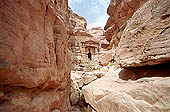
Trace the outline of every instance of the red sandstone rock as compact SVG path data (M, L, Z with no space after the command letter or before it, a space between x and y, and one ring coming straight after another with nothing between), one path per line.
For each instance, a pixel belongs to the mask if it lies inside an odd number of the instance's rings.
M104 34L104 30L100 27L94 27L90 29L88 29L88 30L90 34L96 38L98 38L100 40L100 44L101 46L99 47L104 48L99 51L103 51L103 49L107 49L107 48L109 45L109 43L106 39L105 35Z
M75 30L86 30L87 28L87 22L85 18L77 14L70 9L69 8L70 14L70 18L69 18L71 22L74 29Z
M0 90L8 99L0 103L0 112L22 111L41 112L49 112L55 109L58 109L62 112L68 111L69 105L70 80L69 82L70 64L68 59L67 44L67 30L66 23L68 23L68 5L67 0L63 1L64 0L19 0L0 0L0 34L1 32L0 39L0 85L4 88ZM8 87L13 88L9 91L5 92Z
M88 29L89 33L95 37L102 39L106 39L101 37L105 37L103 36L104 34L104 30L100 27L94 27L90 29Z
M126 22L140 6L148 0L111 0L110 4L107 10L107 12L109 15L110 16L106 24L104 30L105 28L105 32L106 38L109 42L112 40L112 46L113 44L117 45L119 42L121 35L122 34L118 34L119 32L122 33L122 29L123 31L125 26L126 26Z
M108 52L105 53L100 60L100 64L103 66L105 66L109 64L109 61L110 63L113 58L113 53L108 51Z
M148 2L144 4L141 8L136 11L132 17L127 23L126 27L123 33L116 52L115 60L123 67L133 67L140 66L153 65L157 64L164 63L170 60L170 46L169 48L170 42L170 1L168 0L163 0L157 1L153 0L149 0Z

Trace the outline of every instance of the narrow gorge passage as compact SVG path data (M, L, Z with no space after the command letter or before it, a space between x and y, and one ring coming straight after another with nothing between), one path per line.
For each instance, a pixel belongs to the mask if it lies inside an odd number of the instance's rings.
M170 32L166 28L170 26L169 18L163 21L162 19L163 13L170 13L170 10L164 12L165 7L170 7L170 2L167 0L161 3L153 0L134 0L128 1L124 0L120 1L116 0L111 0L107 10L109 17L104 28L97 26L87 29L88 26L91 26L91 22L88 16L88 14L83 14L83 11L79 9L79 7L84 8L80 4L85 4L87 3L82 1L74 4L71 2L71 7L80 14L80 15L72 12L72 18L71 19L74 24L73 34L70 37L70 48L72 55L71 87L71 92L70 101L71 99L72 112L144 112L159 112L161 111L170 112L170 100L166 100L169 98L170 76L170 60L168 52L170 42L169 40ZM161 27L162 23L163 24L166 31L164 34L160 33L165 29L158 30L157 28ZM150 15L150 9L152 9L152 15ZM97 16L102 18L102 16L95 15ZM85 17L87 17L87 22L85 18ZM94 19L99 20L96 18L92 18ZM79 16L84 15L84 17ZM158 99L162 101L157 101ZM91 10L93 10L92 6ZM149 18L154 17L156 18Z
M170 112L170 15L170 0L0 0L0 90L0 112Z

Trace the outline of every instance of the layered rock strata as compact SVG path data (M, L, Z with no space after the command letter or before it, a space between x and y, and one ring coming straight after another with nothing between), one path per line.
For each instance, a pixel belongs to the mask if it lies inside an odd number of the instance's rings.
M0 89L1 93L0 104L0 112L9 112L13 111L17 112L21 111L24 112L53 112L51 111L64 112L69 111L69 104L70 82L70 65L68 57L67 46L68 37L67 35L68 13L68 0L0 0L0 34L1 32L0 41Z
M144 4L141 8L137 10L127 23L126 27L123 33L117 48L115 59L122 67L135 67L139 66L152 65L164 63L170 60L170 46L169 48L170 42L170 1L168 0L163 0L157 1L153 0L149 0L148 2Z
M121 37L123 31L126 25L126 22L140 6L148 0L111 0L110 3L110 4L107 10L108 15L110 16L106 24L104 30L105 28L105 32L106 38L110 43L110 47L114 46L118 46L116 45L118 44Z

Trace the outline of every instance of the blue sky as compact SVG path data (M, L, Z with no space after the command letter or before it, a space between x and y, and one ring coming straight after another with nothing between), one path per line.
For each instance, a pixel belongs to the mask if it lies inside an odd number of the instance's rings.
M108 6L110 2L110 0L69 0L69 5L72 9L75 12L81 16L82 16L87 20L88 28L91 28L95 26L99 26L103 28L105 25L108 18L108 16L106 12Z

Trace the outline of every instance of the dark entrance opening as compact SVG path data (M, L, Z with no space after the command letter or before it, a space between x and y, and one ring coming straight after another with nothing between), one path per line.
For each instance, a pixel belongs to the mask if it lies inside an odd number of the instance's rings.
M92 59L92 55L89 47L88 52L89 50L88 54L87 54L89 59L91 60Z

